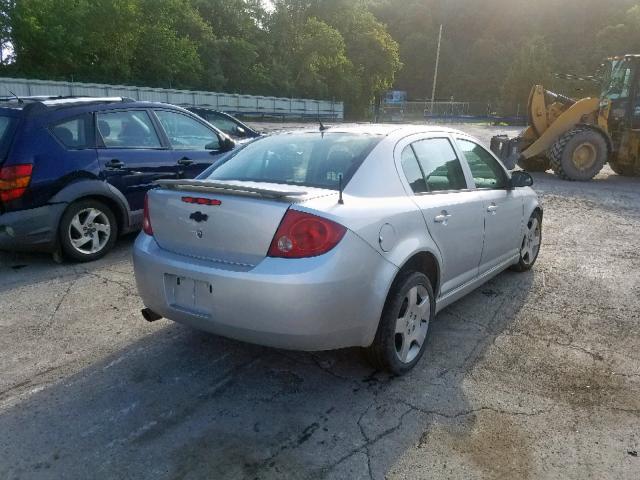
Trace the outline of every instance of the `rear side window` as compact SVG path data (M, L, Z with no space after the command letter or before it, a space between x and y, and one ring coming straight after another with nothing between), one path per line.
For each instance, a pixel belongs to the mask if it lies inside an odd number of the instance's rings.
M428 191L423 175L412 147L409 145L402 152L401 162L403 170L408 182L414 193L424 193Z
M161 143L150 118L146 111L109 111L109 112L97 112L97 123L98 131L105 147L108 148L161 148Z
M350 133L328 132L311 132L309 133L283 134L262 138L246 146L233 155L224 163L212 171L208 178L214 180L233 180L289 184L323 188L337 190L341 175L345 186L374 147L381 140L383 136Z
M445 138L433 138L417 141L411 145L418 159L429 192L442 191L461 190L467 188L466 181L460 162L449 140Z
M5 158L9 148L15 132L15 128L17 123L17 118L6 116L0 116L0 160Z
M91 118L91 114L86 114L70 119L66 119L60 122L51 125L50 129L53 135L66 147L70 149L78 149L91 148L93 145L93 132Z
M481 146L473 142L462 139L457 139L458 145L466 159L472 174L476 188L501 189L507 187L507 177L503 169L493 157Z

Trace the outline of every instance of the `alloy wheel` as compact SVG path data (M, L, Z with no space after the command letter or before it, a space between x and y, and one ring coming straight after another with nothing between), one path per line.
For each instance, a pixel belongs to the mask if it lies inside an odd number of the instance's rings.
M95 208L86 208L78 212L73 218L69 226L68 233L71 245L79 252L86 255L94 254L102 250L107 244L111 235L111 227L109 219L105 213Z
M521 249L521 257L524 263L528 265L532 264L535 260L539 252L541 240L541 231L539 219L534 216L528 222Z
M430 300L427 290L424 286L418 285L413 287L408 291L400 309L398 317L396 321L394 341L396 354L399 360L404 363L409 363L414 360L421 350L422 346L426 339L429 326L430 310Z

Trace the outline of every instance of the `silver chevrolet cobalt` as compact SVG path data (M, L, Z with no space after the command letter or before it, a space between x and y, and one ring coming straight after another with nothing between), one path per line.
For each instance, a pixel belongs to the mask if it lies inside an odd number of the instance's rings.
M234 339L287 349L319 350L364 346L373 364L401 375L419 362L427 343L430 322L436 313L505 269L528 270L535 264L541 241L542 211L528 174L519 170L510 174L496 158L473 138L452 129L423 126L376 126L366 125L284 133L262 138L241 148L194 180L165 180L147 195L144 213L144 229L135 243L134 262L138 289L146 307L142 313L149 321L163 317Z

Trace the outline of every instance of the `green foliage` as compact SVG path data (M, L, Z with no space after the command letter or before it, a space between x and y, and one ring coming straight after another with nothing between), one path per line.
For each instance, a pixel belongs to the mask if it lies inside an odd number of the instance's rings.
M513 59L504 82L502 100L512 111L514 106L524 106L533 85L540 84L545 85L549 85L551 78L551 67L552 57L543 37L533 37L520 48Z
M510 113L523 106L534 82L570 96L584 96L596 87L555 79L552 72L592 75L606 56L640 52L640 0L563 0L485 0L480 3L476 0L272 0L267 9L263 0L0 0L0 74L42 78L216 90L243 93L345 100L348 115L359 119L367 115L370 103L390 87L408 91L410 99L418 100L430 97L439 25L444 25L437 99L468 101Z

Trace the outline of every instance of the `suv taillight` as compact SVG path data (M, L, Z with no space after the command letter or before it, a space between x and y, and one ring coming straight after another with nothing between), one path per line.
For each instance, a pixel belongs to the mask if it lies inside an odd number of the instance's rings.
M19 164L0 168L0 201L5 202L18 199L23 196L30 182L32 174L33 166L32 164Z
M294 210L288 210L276 232L268 252L268 256L284 258L301 258L318 256L328 252L338 244L346 232L345 227L330 220L307 213Z
M143 220L143 229L144 233L148 235L153 236L153 231L150 219L148 201L148 194L146 194L144 199Z

